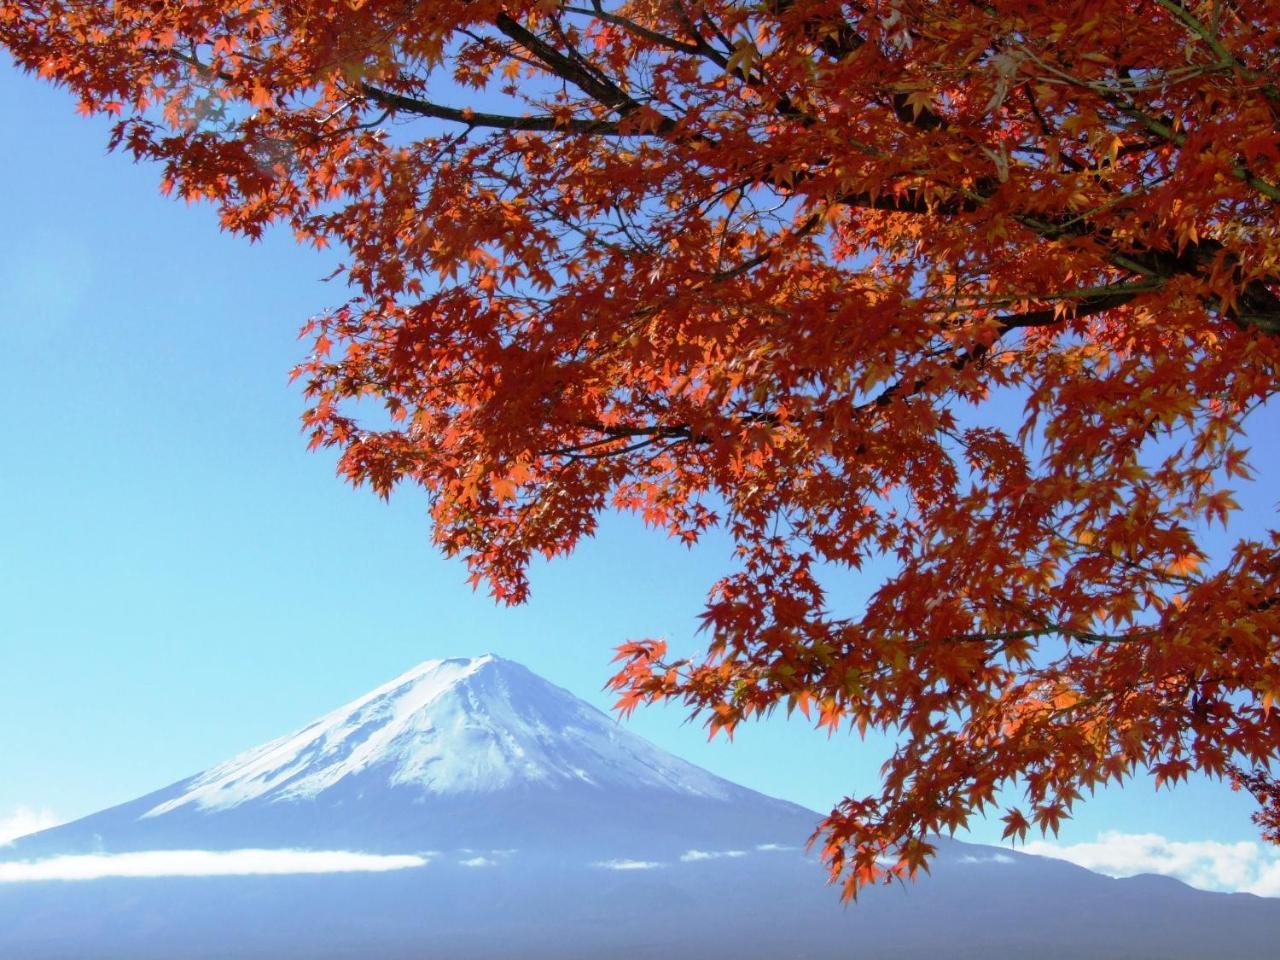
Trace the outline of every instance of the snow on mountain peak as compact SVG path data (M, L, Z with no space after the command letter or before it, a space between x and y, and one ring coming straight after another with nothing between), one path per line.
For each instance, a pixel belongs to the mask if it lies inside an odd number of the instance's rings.
M151 809L145 817L159 816L187 806L206 811L227 809L249 803L312 800L341 781L358 778L361 788L409 788L432 794L490 793L527 784L559 788L575 783L599 787L660 789L689 795L728 800L742 789L665 752L619 726L614 719L516 663L489 655L428 661L294 733L244 753L185 782L179 795Z

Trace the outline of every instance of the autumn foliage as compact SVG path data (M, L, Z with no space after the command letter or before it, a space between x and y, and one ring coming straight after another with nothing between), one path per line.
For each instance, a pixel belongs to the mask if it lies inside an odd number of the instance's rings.
M626 644L614 682L623 706L676 697L722 731L780 706L812 717L820 728L881 729L897 744L877 794L844 800L822 825L826 858L847 891L924 866L931 836L1006 802L1007 836L1055 829L1084 791L1141 773L1171 784L1196 773L1228 778L1260 799L1259 823L1277 837L1280 793L1269 771L1280 750L1280 537L1265 517L1241 518L1229 485L1250 475L1245 420L1275 395L1280 348L1280 12L1273 0L758 0L187 0L0 0L0 39L22 65L71 89L87 112L116 114L115 144L163 167L165 190L218 205L226 228L251 237L284 223L304 242L341 248L350 297L306 326L313 348L300 365L312 443L339 449L341 474L384 495L406 481L429 491L434 540L506 603L524 601L529 557L569 552L608 509L628 511L689 544L717 526L736 544L736 560L707 598L703 655L671 660L658 640ZM872 588L856 609L822 588L830 570L864 569Z

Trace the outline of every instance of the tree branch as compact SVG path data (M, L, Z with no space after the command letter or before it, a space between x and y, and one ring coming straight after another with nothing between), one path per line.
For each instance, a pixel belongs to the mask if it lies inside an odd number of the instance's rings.
M578 118L560 118L549 115L515 116L482 112L445 106L389 91L361 82L361 94L387 108L462 124L466 126L520 131L568 133L590 135L615 136L649 135L649 131L622 130L616 122L604 120L586 120Z

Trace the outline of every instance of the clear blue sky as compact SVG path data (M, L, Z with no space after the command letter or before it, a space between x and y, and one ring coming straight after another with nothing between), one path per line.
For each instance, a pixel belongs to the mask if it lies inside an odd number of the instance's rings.
M408 491L387 504L336 481L329 457L307 453L297 425L302 402L285 377L303 348L294 335L305 318L341 294L319 281L332 264L281 235L255 246L218 232L214 212L160 197L157 171L105 153L106 124L78 117L68 96L0 65L0 115L9 134L0 162L6 194L0 248L0 421L0 817L14 807L48 808L67 819L138 796L300 725L427 658L493 651L521 662L601 706L612 646L629 638L659 635L687 645L707 587L723 565L723 541L689 553L621 517L571 559L535 570L531 603L503 610L465 586L462 565L439 558L429 544L422 496ZM734 744L707 743L701 728L671 708L642 711L631 725L667 749L751 787L823 810L844 792L870 789L879 759L875 748L778 720L742 730ZM1096 797L1064 828L1063 841L1091 840L1101 829L1159 833L1182 840L1251 840L1250 802L1219 784L1200 783L1156 794L1146 784ZM1273 511L1271 498L1256 494L1249 509ZM988 825L974 838L993 841L999 830Z

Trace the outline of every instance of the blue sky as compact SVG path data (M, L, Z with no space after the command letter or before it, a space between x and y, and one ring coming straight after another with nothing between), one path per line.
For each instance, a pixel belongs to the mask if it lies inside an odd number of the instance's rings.
M320 281L333 264L281 234L257 246L219 232L213 211L160 197L157 171L105 152L106 124L78 117L69 96L0 65L0 114L13 135L0 160L7 196L0 252L0 333L3 337L0 467L0 819L21 808L69 819L135 797L290 730L430 657L492 652L513 658L603 707L612 646L629 638L666 635L677 647L691 643L697 612L728 550L715 539L691 553L624 518L613 518L570 559L534 569L532 602L504 610L465 586L462 564L443 560L429 545L423 496L405 491L389 504L337 482L328 456L307 453L297 425L302 401L285 379L302 350L295 333L305 319L341 294ZM664 747L745 785L822 810L846 793L872 789L880 751L851 737L827 737L781 719L743 729L734 743L712 742L675 707L642 711L630 725ZM1220 784L1201 782L1156 794L1145 782L1085 802L1061 834L1063 844L1092 843L1103 830L1214 844L1252 841L1251 802ZM1000 830L993 823L974 830L973 839L996 840ZM1249 509L1274 510L1270 499L1257 493Z

